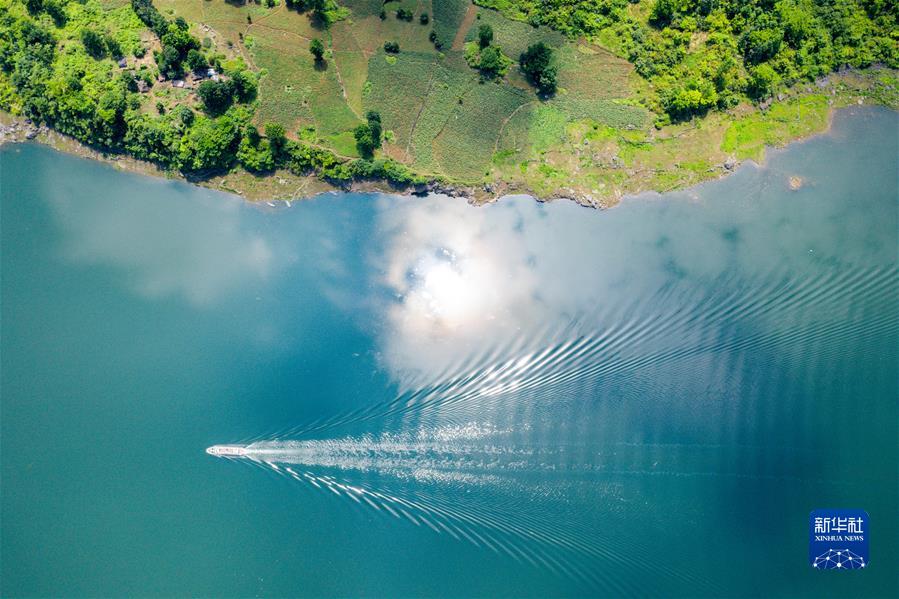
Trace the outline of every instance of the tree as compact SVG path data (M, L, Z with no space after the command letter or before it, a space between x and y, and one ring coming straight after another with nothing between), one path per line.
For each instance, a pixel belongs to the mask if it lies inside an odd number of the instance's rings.
M257 94L257 84L253 77L245 71L236 71L231 76L231 80L227 82L232 95L241 103L245 103L254 100Z
M677 0L656 0L650 11L649 20L652 23L660 27L664 27L671 23L678 11L678 4Z
M186 62L188 66L192 71L197 72L201 71L206 68L207 68L208 64L206 59L201 52L195 49L190 49L188 52Z
M367 158L371 157L376 146L370 125L366 123L367 124L361 124L354 129L354 137L356 142L356 146L361 156Z
M553 95L557 90L557 80L558 72L556 66L548 66L540 75L537 83L538 91L541 95L549 96Z
M287 140L284 127L278 123L267 123L265 126L265 135L268 140L272 150L273 155L277 158L286 146Z
M772 67L764 63L751 70L748 91L749 95L755 98L762 98L771 94L780 82L780 76Z
M176 79L182 76L183 72L183 68L181 63L180 56L176 48L169 46L165 46L162 52L157 54L157 62L160 72L168 79Z
M374 148L380 148L382 144L381 142L382 138L382 128L381 117L379 113L375 111L368 111L366 114L367 123L371 132L371 136Z
M185 127L190 127L194 120L195 114L191 108L185 105L179 105L176 110L176 115L177 117Z
M240 139L240 127L237 119L233 118L230 112L218 118L199 117L181 140L179 150L179 165L182 170L191 171L228 168L233 162L235 157L235 151Z
M429 16L427 12L422 12L419 19L422 25L426 25L430 22Z
M27 11L32 15L36 15L42 11L43 7L43 0L27 0L25 1Z
M314 60L318 62L322 61L324 55L325 49L323 42L319 38L315 38L311 40L309 48L310 53L314 56Z
M478 39L480 48L485 48L489 46L493 40L494 34L493 30L491 25L487 24L480 24L478 31Z
M123 54L121 46L117 40L113 37L107 34L104 38L104 43L108 52L110 56L116 59L122 58Z
M275 159L270 142L267 140L260 140L257 132L255 132L255 127L252 127L248 135L244 137L240 142L237 153L237 158L246 169L252 172L262 172L271 171L275 166Z
M495 46L488 46L481 51L480 55L479 70L485 75L489 77L495 76L500 72L503 67L502 55L499 49Z
M400 49L399 44L395 41L388 41L384 43L384 48L385 52L393 54L399 53Z
M80 37L87 53L92 57L96 59L101 59L106 56L107 50L104 38L98 32L86 28L81 30Z
M51 18L56 26L56 27L60 28L64 27L67 21L67 15L65 11L65 7L67 3L65 0L49 0L44 3L44 9Z
M751 30L744 35L741 40L741 45L747 62L754 64L758 64L771 58L779 51L784 35L784 30L771 27L765 27Z
M219 82L207 80L201 83L198 88L197 93L203 103L205 111L213 115L220 114L227 110L233 102L233 97L230 82Z
M541 41L528 47L527 51L521 55L519 61L521 69L530 83L536 86L540 94L549 95L555 93L557 86L557 68L551 64L553 55L551 48Z

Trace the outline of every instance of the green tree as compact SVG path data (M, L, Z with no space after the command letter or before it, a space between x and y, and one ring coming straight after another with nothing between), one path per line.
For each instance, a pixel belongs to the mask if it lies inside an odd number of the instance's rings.
M193 125L182 139L179 145L179 165L182 170L189 171L218 170L227 168L233 164L235 157L235 152L240 139L240 127L237 119L229 113L217 118L203 117L198 117Z
M165 46L161 53L157 53L157 64L161 74L168 79L177 79L183 75L183 68L179 54L176 48L169 46Z
M91 29L85 28L81 30L80 37L86 51L90 56L96 59L101 59L105 57L107 53L105 41L102 35Z
M487 24L480 24L478 31L478 40L480 48L485 48L489 46L493 40L494 34L493 30L491 25Z
M175 112L176 117L178 118L185 127L190 127L194 120L195 114L193 110L189 107L185 105L179 105Z
M550 95L556 92L557 84L557 68L552 64L553 54L552 49L543 42L538 42L529 46L526 52L522 53L519 60L520 68L530 83L536 86L539 92L544 95Z
M382 144L382 128L381 117L379 113L375 111L368 111L366 114L367 123L371 132L371 137L374 148L380 148Z
M315 38L311 40L309 48L310 53L313 55L316 62L320 62L323 58L325 50L322 40L318 38Z
M746 60L752 64L757 64L767 60L775 56L779 50L784 36L783 30L765 27L751 30L745 34L741 40L741 45L743 49Z
M479 70L488 77L492 77L498 74L503 67L502 55L499 49L495 46L488 46L481 51L480 56Z
M236 156L243 167L252 172L266 172L274 169L276 162L274 154L269 140L261 140L253 127L249 134L243 137L239 144Z
M757 66L751 70L748 88L747 90L750 96L754 98L763 98L769 96L776 88L779 84L781 80L780 75L769 65L764 63Z
M229 87L231 94L236 98L238 102L244 103L252 101L256 97L258 90L257 84L253 76L246 71L239 71L232 73L231 78L227 83Z
M283 125L276 123L267 123L265 126L265 135L269 142L272 150L273 155L277 158L283 151L286 145L287 141Z
M113 37L107 34L104 38L104 44L109 55L116 59L122 58L123 54L121 46L117 40Z
M198 72L208 67L207 61L203 54L196 49L190 49L187 54L186 62L191 71Z
M357 149L362 157L369 158L371 157L376 146L370 125L366 123L367 124L361 124L354 129L354 136Z
M205 111L212 115L220 114L226 111L231 105L233 101L233 96L229 82L219 82L207 80L201 83L197 89L197 93L203 104Z

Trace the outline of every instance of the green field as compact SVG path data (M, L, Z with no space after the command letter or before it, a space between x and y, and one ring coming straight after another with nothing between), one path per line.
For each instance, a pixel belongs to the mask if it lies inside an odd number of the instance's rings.
M474 7L469 0L406 0L384 4L375 0L351 0L342 2L351 15L326 29L316 29L307 15L287 8L282 2L271 8L251 3L242 4L217 0L157 0L156 5L170 17L182 16L193 24L196 35L214 33L217 49L244 58L251 68L262 73L255 120L260 126L271 121L283 124L292 138L301 130L314 129L316 142L341 156L356 157L351 133L368 109L380 112L388 136L381 153L413 167L419 173L466 183L486 182L497 175L493 155L515 138L518 155L537 154L562 141L567 123L586 120L618 128L647 126L652 121L645 109L618 103L629 96L633 66L598 46L585 42L571 42L556 31L508 19L497 12ZM515 60L531 43L545 42L557 51L560 92L550 100L540 99L515 68L499 81L483 81L452 44L474 40L481 24L489 24L494 29L494 44ZM314 65L307 48L313 37L321 38L329 49L322 65ZM395 56L384 53L384 41L398 41L401 51ZM395 16L400 7L414 12L410 23ZM443 44L439 51L428 37L432 30ZM429 23L423 26L418 17L428 12ZM547 132L546 115L552 115L552 131ZM540 106L541 110L526 110L529 105ZM378 17L383 7L387 18Z

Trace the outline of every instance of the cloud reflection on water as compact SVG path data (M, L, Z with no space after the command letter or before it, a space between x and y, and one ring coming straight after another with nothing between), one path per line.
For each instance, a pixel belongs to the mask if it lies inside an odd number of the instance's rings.
M248 229L240 201L214 192L199 193L188 186L159 181L138 187L147 197L118 198L119 189L100 188L88 199L74 191L79 185L91 186L85 182L57 180L53 185L60 187L50 194L52 210L57 223L65 232L62 252L67 260L88 265L104 265L114 267L125 273L127 287L144 298L181 297L195 306L207 305L243 287L264 282L277 267L270 239Z

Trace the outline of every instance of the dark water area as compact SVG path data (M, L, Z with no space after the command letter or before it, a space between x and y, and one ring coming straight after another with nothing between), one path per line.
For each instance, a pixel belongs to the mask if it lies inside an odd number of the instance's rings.
M0 456L2 460L0 593L4 596L791 596L897 596L899 518L897 374L899 370L898 192L899 114L881 108L855 108L837 113L831 132L771 153L767 163L685 192L632 198L606 212L515 197L478 209L456 199L343 194L272 207L176 182L147 178L29 144L0 147ZM869 512L870 564L864 571L819 572L807 563L809 511L834 506ZM256 458L224 459L205 454L206 446L245 443ZM789 177L802 177L802 188L790 191Z

